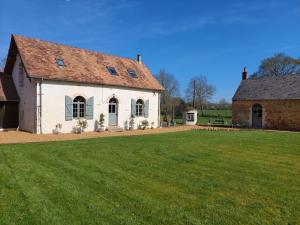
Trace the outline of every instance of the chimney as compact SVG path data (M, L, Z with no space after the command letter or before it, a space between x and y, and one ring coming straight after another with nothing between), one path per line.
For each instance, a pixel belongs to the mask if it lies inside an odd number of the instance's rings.
M142 64L142 57L139 53L137 56L137 62L140 64Z
M248 74L247 69L245 66L242 74L242 80L246 80L248 78Z

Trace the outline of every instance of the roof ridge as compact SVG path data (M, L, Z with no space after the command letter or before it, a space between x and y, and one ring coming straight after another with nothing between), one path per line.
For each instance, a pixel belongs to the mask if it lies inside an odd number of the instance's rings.
M300 74L290 74L288 75L282 75L276 76L278 75L267 76L255 77L251 77L248 79L246 80L253 80L266 79L283 78L296 77L300 77Z
M78 47L71 45L60 43L55 42L53 41L43 40L38 38L34 38L22 35L16 34L12 34L13 37L19 37L42 42L56 45L70 48L82 50L92 53L97 54L107 55L108 56L123 59L127 59L136 63L138 63L135 59L127 57L120 56L112 54L101 52L97 52L99 51L84 48Z
M300 75L294 74L289 75L279 76L272 76L243 80L240 84L235 93L232 100L281 100L300 99L300 91L299 87L300 83Z

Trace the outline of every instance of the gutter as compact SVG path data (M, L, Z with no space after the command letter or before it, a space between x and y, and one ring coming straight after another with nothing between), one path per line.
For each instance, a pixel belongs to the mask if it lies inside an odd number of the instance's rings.
M160 106L161 102L160 104L161 97L161 93L158 93L158 128L162 127L161 126L160 123L161 109L161 104Z
M40 134L43 134L42 129L42 85L43 79L42 77L39 83L39 120Z

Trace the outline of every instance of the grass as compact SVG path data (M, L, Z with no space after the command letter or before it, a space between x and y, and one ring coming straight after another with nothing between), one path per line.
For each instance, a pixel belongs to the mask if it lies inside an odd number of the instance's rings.
M215 109L204 109L203 111L203 115L201 116L210 117L222 117L231 118L232 116L232 110L230 109L223 109L219 110ZM201 111L199 111L199 115L201 115Z
M212 123L216 120L224 119L224 125L232 126L232 110L228 109L217 110L209 109L204 109L203 112L202 114L200 110L198 113L198 124L201 125L207 125L209 122Z
M228 132L191 131L156 135L128 137L118 137L64 142L9 145L0 145L0 223L9 225L18 224L62 224L66 225L87 224L199 224L211 225L220 224L232 225L241 224L266 224L291 225L300 224L300 135L296 133L281 133L254 131Z

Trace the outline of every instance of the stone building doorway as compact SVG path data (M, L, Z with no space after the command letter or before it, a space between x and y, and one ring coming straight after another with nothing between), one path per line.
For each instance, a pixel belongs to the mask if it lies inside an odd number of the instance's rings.
M254 128L258 129L262 128L262 119L263 113L262 106L259 104L254 104L252 108L252 128Z

